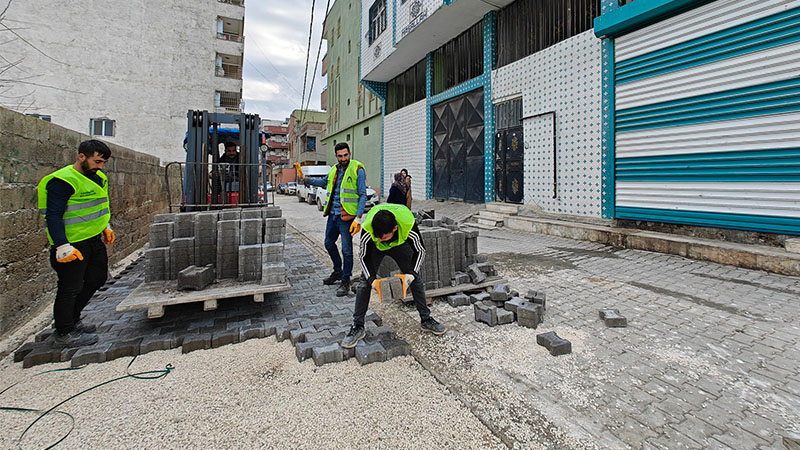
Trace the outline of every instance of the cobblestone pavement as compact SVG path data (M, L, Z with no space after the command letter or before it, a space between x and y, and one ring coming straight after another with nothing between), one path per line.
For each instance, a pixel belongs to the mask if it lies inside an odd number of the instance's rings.
M164 318L148 319L145 310L118 312L114 309L131 291L144 281L144 262L135 262L101 288L84 310L84 319L87 324L97 325L98 343L90 347L59 350L50 345L52 329L48 328L38 334L35 342L27 343L15 352L14 359L27 367L53 362L71 361L73 367L89 363L95 363L162 350L181 347L183 352L217 347L254 338L274 336L280 341L288 339L297 346L296 355L299 360L311 358L316 347L323 348L339 342L351 325L354 302L351 297L334 297L335 286L322 286L321 281L328 273L315 254L296 240L308 239L301 235L294 237L289 233L285 243L285 253L290 291L265 295L264 303L254 303L251 296L219 300L218 310L204 312L202 302L166 306ZM367 343L381 342L382 346L378 351L392 349L384 357L407 354L408 348L404 341L396 340L392 328L380 326L383 321L371 310L367 317ZM333 348L329 352L315 357L315 362L321 363L327 359L338 359L340 350ZM346 359L355 355L355 350L350 350L341 355Z
M480 232L479 251L490 255L490 260L515 290L539 289L547 292L548 305L544 323L537 331L512 325L490 328L474 321L472 307L453 308L439 300L432 305L433 316L450 326L450 332L438 340L419 335L417 311L397 304L371 306L411 344L415 356L509 446L572 448L783 448L782 437L800 429L800 279L638 250L621 250L593 243L500 229ZM573 343L572 355L553 357L535 343L535 334L553 330ZM598 316L599 308L617 308L628 320L628 328L607 328ZM302 226L313 228L309 219Z

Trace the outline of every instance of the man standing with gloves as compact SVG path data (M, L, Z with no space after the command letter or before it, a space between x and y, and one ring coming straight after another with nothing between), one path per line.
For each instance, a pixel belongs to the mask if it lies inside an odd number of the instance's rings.
M94 326L85 324L80 319L81 312L95 292L104 284L107 278L108 262L105 244L113 243L115 236L109 225L110 213L108 190L108 180L102 169L112 154L106 143L96 140L89 140L79 144L77 161L44 177L38 185L38 207L45 219L47 236L51 245L50 262L58 277L57 293L54 305L54 317L55 325L54 342L56 346L73 347L95 344L98 340Z
M322 187L327 186L327 196L324 215L328 217L325 235L325 247L331 258L333 265L333 273L327 278L323 280L323 284L332 285L341 279L341 284L336 292L337 296L346 296L349 290L353 264L353 256L352 237L361 230L361 223L366 201L366 177L364 165L360 162L350 158L350 150L348 144L343 142L335 145L335 153L338 163L331 167L329 174L321 179L303 179L306 183ZM336 242L341 235L342 242L342 257L340 257Z

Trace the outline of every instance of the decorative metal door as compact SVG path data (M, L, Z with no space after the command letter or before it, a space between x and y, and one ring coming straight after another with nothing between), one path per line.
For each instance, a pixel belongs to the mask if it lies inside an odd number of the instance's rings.
M484 127L483 90L479 89L433 106L433 198L446 199L478 203L484 203Z
M523 129L521 123L521 99L518 99L496 105L496 116L498 130L495 137L495 187L496 197L498 201L514 203L522 203L524 199L523 183L524 179L524 148Z

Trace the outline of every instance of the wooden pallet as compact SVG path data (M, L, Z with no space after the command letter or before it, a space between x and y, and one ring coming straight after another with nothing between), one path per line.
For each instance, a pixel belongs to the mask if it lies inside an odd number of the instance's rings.
M163 316L165 306L187 303L202 302L204 311L216 310L218 301L222 299L252 295L255 302L264 302L264 294L290 290L291 286L288 282L281 284L261 285L259 281L241 282L231 279L222 279L202 290L196 291L191 290L183 291L177 290L177 280L143 283L127 296L115 309L120 312L141 309L147 309L148 318L159 318Z
M492 287L498 284L506 283L507 279L497 276L487 278L484 282L478 284L466 283L456 286L448 286L436 289L426 290L426 298L430 300L436 297L441 297L462 292L481 290ZM407 297L403 301L407 303L414 302L409 290Z

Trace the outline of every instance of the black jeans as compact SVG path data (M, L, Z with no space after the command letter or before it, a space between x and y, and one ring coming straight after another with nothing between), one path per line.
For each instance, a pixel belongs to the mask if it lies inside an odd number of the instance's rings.
M375 279L377 271L384 257L390 257L395 260L401 271L406 274L413 274L414 279L409 287L413 297L416 309L419 313L421 321L427 320L430 316L430 311L426 302L424 283L420 276L414 271L415 255L411 245L407 241L400 245L384 251L378 250L371 238L366 245L365 254L363 260L370 274L370 278L366 279L363 274L357 290L354 312L354 326L364 326L365 318L369 303L371 286Z
M52 246L50 252L50 264L56 272L58 277L57 292L54 305L54 315L55 327L59 333L66 333L72 331L76 322L80 320L81 312L96 291L106 283L108 270L108 261L106 247L101 238L102 234L94 237L71 245L81 252L84 260L75 260L65 263L56 262L56 247Z

